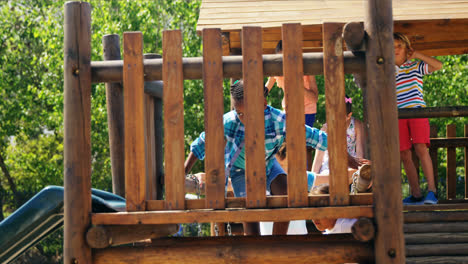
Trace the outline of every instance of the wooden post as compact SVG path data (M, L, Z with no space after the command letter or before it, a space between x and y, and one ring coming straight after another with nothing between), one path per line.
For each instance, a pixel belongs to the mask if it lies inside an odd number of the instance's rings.
M245 142L246 188L246 208L257 208L266 206L266 181L265 158L264 99L264 95L262 53L262 31L260 27L242 27L242 44L244 95L244 108Z
M438 185L439 181L438 168L438 147L436 146L432 146L432 144L429 148L429 151L432 162L434 177L434 181L437 192L438 194ZM431 125L430 128L430 137L431 139L439 137L438 136L438 127L435 125Z
M167 209L185 209L185 184L184 161L185 157L184 148L184 120L183 97L182 53L182 39L180 30L163 31L163 80L164 84L163 91L164 115L164 129L165 182L165 187L166 203Z
M145 210L146 192L146 176L145 153L144 118L144 100L143 53L142 32L124 32L124 70L123 82L125 89L124 89L125 145L125 175L126 197L126 205L127 211L141 211Z
M288 153L287 158L288 166L287 170L288 194L288 207L300 207L307 206L308 202L307 198L308 194L307 185L306 168L305 125L304 95L302 47L302 42L303 34L301 24L298 23L282 24L283 58L283 66L285 99L286 103L286 144Z
M346 136L346 126L345 85L343 52L342 25L339 23L323 23L324 62L325 89L326 103L326 114L328 127L327 131L328 137L328 144L330 175L330 205L345 205L349 204L349 184L348 180L347 163L348 158Z
M446 180L446 189L447 199L455 199L456 197L456 148L454 147L448 147L447 150L447 157ZM446 137L449 138L455 138L456 136L456 125L454 124L450 124L446 126Z
M91 251L85 240L85 233L90 224L91 204L91 68L90 64L91 58L91 7L89 3L83 2L67 2L64 7L64 263L91 263Z
M398 128L396 97L393 35L392 0L368 0L365 21L365 28L368 38L366 56L367 82L367 114L369 121L370 155L372 162L372 170L375 220L376 224L376 234L374 250L377 263L404 263L405 259L401 191L400 162L399 151Z
M465 152L464 154L465 162L464 166L465 170L465 199L468 199L468 146L466 147L465 148ZM464 136L467 137L468 137L468 124L465 124L464 129Z
M365 47L364 48L365 42L365 35L364 26L362 22L348 22L343 28L343 38L346 44L348 50L353 51L364 51Z
M125 198L125 193L124 144L124 129L123 88L121 82L115 82L111 83L106 83L106 99L108 118L109 141L110 149L111 163L112 181L113 193L114 193ZM103 36L103 52L104 60L121 60L120 49L120 42L118 34L112 34Z

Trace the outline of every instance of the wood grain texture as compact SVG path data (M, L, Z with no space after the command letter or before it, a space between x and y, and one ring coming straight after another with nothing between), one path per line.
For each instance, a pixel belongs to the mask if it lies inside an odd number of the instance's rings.
M163 80L164 84L163 91L164 117L164 137L165 177L165 192L167 209L183 209L185 202L185 190L184 186L185 182L184 163L185 156L184 149L184 129L183 96L182 54L182 39L180 30L163 31Z
M125 152L124 143L124 117L123 88L121 82L115 82L111 83L106 83L106 95L107 115L109 134L109 144L111 160L112 183L113 193L114 193L125 198L125 163L124 156ZM104 35L102 40L103 46L103 54L104 60L121 60L120 49L120 39L118 34Z
M124 98L125 140L125 178L127 211L136 211L145 210L146 186L145 142L144 105L144 100L143 57L143 53L142 32L124 32L124 65L123 72Z
M224 108L223 101L222 54L222 46L221 33L219 29L205 29L203 32L203 73L204 89L205 111L205 151L206 155L205 160L206 184L205 190L206 198L206 208L223 209L225 205L224 196L225 198L225 180L224 157L224 140L223 117Z
M263 69L261 43L262 43L261 28L257 27L244 27L242 31L243 36L242 41L243 72L244 92L244 108L245 142L246 190L246 208L254 208L265 207L266 203L266 187L265 154L264 102L263 89Z
M95 225L108 225L159 224L207 222L252 222L265 221L282 222L292 220L298 220L318 218L348 218L373 217L372 206L350 206L346 207L340 207L339 211L336 207L298 208L279 208L274 210L268 209L230 210L195 210L185 211L181 210L134 212L92 214L92 223Z
M465 199L468 199L468 146L466 146L465 149L464 153L465 161L464 165L465 171ZM464 129L464 135L467 139L468 137L468 124L465 124Z
M307 206L307 186L306 167L305 124L305 113L303 101L304 101L304 94L302 48L302 29L300 24L283 24L282 30L284 88L284 93L286 105L286 139L288 168L287 172L288 176L288 207L296 207Z
M345 89L344 71L342 26L336 23L323 23L324 54L325 97L326 101L326 114L328 127L327 134L329 158L330 178L330 203L336 205L345 205L349 203L349 187L347 169L347 163L348 157L346 135L346 126Z
M411 212L405 213L404 217L405 223L431 222L438 222L443 221L447 222L468 221L468 210L460 210L462 208L458 208L457 207L458 211L445 211L431 211ZM466 209L466 204L464 208Z
M144 94L144 131L145 153L146 175L146 199L157 199L157 183L156 181L157 177L156 156L155 117L155 99L152 95Z
M73 2L66 2L64 13L64 263L71 263L75 261L82 263L91 263L91 251L85 240L84 234L90 224L91 202L91 71L90 67L91 53L91 7L89 3Z
M450 148L447 148L447 157L446 180L446 195L447 199L455 199L456 197L456 183L457 179L456 170L456 148L452 147L448 147ZM456 136L456 124L450 124L446 126L446 137L449 138L455 138Z
M415 244L447 244L464 243L468 243L468 232L460 233L462 232L452 233L436 233L430 232L432 233L419 233L405 234L405 243L414 245Z
M409 234L416 233L449 233L447 232L454 233L460 233L464 232L464 233L468 232L468 222L459 221L461 222L449 222L451 223L443 222L433 222L411 223L404 223L404 230L405 236Z
M396 97L393 34L392 0L368 0L366 8L366 16L364 26L368 37L366 53L367 82L366 97L366 112L369 124L370 152L370 160L372 160L372 171L375 212L376 234L374 251L377 263L404 263L405 258L403 230L400 165Z

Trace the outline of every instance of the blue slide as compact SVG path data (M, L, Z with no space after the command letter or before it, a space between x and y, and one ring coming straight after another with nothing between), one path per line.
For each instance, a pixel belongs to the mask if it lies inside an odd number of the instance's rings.
M31 247L62 226L64 221L63 211L64 207L64 191L63 187L55 186L48 186L38 193L11 215L0 223L0 263L2 264L11 262ZM111 193L96 189L92 189L92 212L116 212L125 210L125 199Z

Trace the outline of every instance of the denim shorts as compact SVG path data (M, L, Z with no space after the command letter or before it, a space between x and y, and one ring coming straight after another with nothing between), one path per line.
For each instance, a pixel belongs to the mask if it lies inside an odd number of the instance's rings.
M233 166L230 171L231 182L234 192L235 197L246 197L246 190L245 181L246 183L245 175L245 171L244 169ZM270 187L271 183L278 175L282 174L286 174L286 173L275 158L273 158L273 166L270 172L267 176L266 183L266 187L268 194L270 191Z

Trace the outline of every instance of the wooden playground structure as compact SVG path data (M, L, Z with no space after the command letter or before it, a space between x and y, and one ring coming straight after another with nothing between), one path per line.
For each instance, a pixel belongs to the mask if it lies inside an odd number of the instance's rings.
M468 116L466 107L397 112L395 91L392 0L369 0L365 9L365 23L322 23L321 28L323 48L317 53L303 53L303 26L298 23L282 24L280 36L283 42L283 55L265 55L262 27L244 26L238 36L243 55L235 55L225 47L227 33L215 28L203 28L203 58L183 58L181 32L177 30L163 31L163 58L144 57L141 32L126 32L123 36L123 60L121 60L118 35L106 36L104 40L105 61L91 61L91 6L84 2L70 2L65 5L64 87L65 121L64 151L65 155L65 196L64 263L280 263L326 263L363 262L392 263L439 261L444 252L433 255L434 249L426 246L405 246L404 232L434 229L439 222L454 221L450 226L452 232L467 232L468 204L464 202L407 208L404 217L401 196L398 133L398 116ZM176 223L212 223L303 220L314 218L369 218L375 227L375 236L367 241L359 241L348 235L324 236L315 235L299 236L180 238L157 238L168 234ZM108 95L109 123L114 185L125 186L125 190L114 187L115 192L126 197L126 212L112 213L91 213L91 84L105 82ZM307 190L305 153L304 110L302 106L303 92L301 81L304 74L325 76L328 133L328 149L330 153L330 195L309 196ZM263 90L263 77L284 74L287 122L288 174L288 196L265 196ZM369 138L369 154L372 160L373 194L349 194L346 162L346 132L341 120L345 115L345 75L350 73L364 76L364 96ZM246 172L247 196L243 198L225 197L223 114L223 78L242 78L245 84L246 116ZM205 170L207 174L205 199L185 200L183 82L191 79L202 79L204 83L206 150ZM467 261L466 248L468 239L443 249L460 262ZM464 147L466 160L467 135L463 138L439 143L438 147ZM117 241L136 242L144 238L155 238L151 243L139 243L113 247ZM162 103L164 107L164 125L160 124ZM464 49L451 49L452 55ZM164 162L160 156L164 144ZM467 19L456 22L466 25ZM164 128L164 140L159 136ZM430 261L423 256L433 256Z

